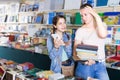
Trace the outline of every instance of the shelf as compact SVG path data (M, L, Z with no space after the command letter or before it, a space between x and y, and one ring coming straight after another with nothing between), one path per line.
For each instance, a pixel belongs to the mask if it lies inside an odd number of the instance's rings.
M52 26L52 24L47 24L35 23L25 23L13 22L4 22L0 23L0 24L4 24L7 25L7 24L11 25L9 24L14 25L35 25L48 26ZM75 24L67 24L67 26L74 27L78 27L82 25L77 24L79 25Z
M27 34L27 32L23 32L15 31L1 31L0 33L5 33L16 34Z
M17 12L17 18L14 19L16 20L12 20L15 22L0 22L0 26L4 26L2 27L7 26L8 26L8 28L12 26L10 25L20 26L18 25L23 26L20 28L25 27L29 28L29 24L30 25L34 27L35 24L35 27L40 28L38 29L43 28L48 28L52 29L53 27L52 28L53 25L52 24L48 24L34 23L32 22L36 22L31 20L34 18L36 18L37 14L40 14L38 13L42 14L46 14L50 12L62 12L66 14L67 13L71 13L71 15L75 14L76 12L80 12L80 9L71 9L73 10L69 9L70 10L63 9L59 9L61 10L52 10L38 11L34 11L22 12L18 12L18 14ZM95 11L96 9L96 12L100 13L98 12L107 12L116 11L120 11L120 6L104 6L102 7L94 7ZM83 25L71 24L67 24L67 29L77 29L81 27ZM17 34L24 34L27 32L10 31L6 32L8 31L4 31L4 33ZM108 25L106 26L110 26L113 27L111 26L119 27L120 25ZM7 14L9 13L5 14L5 15L15 15L15 14ZM40 38L47 39L46 37L38 37ZM31 29L31 33L32 31L34 29ZM0 15L3 16L4 16L4 14ZM23 20L25 17L25 21ZM24 30L27 31L27 29ZM112 44L115 45L117 44ZM12 16L10 16L11 18ZM13 16L13 17L15 17L15 16ZM29 22L28 20L29 18ZM31 17L28 17L29 16Z
M58 10L51 10L39 11L35 11L23 12L19 12L19 14L23 14L36 13L42 13L45 14L43 13L55 12L59 12L72 13L79 12L79 9L72 9L64 10L66 9L62 9ZM108 12L111 11L109 12L114 11L120 11L120 6L101 6L99 7L95 7L93 8L97 11L95 12Z
M120 70L120 67L113 67L115 66L111 67L111 63L106 63L106 67L109 68Z
M18 25L16 24L21 25L35 25L48 26L52 26L52 24L47 24L35 23L26 23L14 22L3 22L1 23L0 21L0 25L3 24L7 24L5 25L10 24L15 25L13 24ZM67 26L74 27L78 27L83 25L75 24L67 24ZM109 26L118 26L119 28L120 24L118 25L106 25Z
M104 6L102 7L97 7L93 8L97 11L96 12L100 13L98 12L107 12L116 11L120 11L120 6Z
M111 26L120 27L120 25L108 25L106 26L110 26L113 27Z

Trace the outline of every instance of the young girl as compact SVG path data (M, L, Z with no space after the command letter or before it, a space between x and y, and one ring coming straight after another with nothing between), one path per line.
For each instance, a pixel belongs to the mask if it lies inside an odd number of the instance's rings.
M71 36L67 33L66 32L66 22L65 17L61 15L58 15L54 17L53 20L53 34L50 35L47 40L47 45L49 56L51 60L51 65L50 69L56 73L61 73L61 66L63 65L68 66L66 65L71 65L73 64L70 59L72 56L72 47Z
M100 80L109 80L109 79L106 68L105 63L105 59L104 40L106 38L107 34L107 30L103 24L103 23L101 19L97 13L93 10L91 5L87 4L85 4L80 7L80 13L82 17L83 24L82 27L78 28L78 30L76 32L75 39L74 48L73 55L76 56L76 48L79 44L83 44L90 45L98 46L97 57L99 59L95 60L91 59L83 63L79 62L78 61L78 66L77 64L75 75L79 77L83 78L83 80L88 80L88 77L91 80L95 79L93 78Z

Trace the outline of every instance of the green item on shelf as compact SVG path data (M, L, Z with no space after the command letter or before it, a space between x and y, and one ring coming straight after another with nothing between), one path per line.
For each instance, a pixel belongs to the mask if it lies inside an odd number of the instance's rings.
M75 24L77 25L81 25L82 24L82 20L81 17L80 12L76 12L75 15Z
M102 12L97 14L101 17L101 18L103 22L104 13Z
M98 13L99 16L102 17L104 16L104 13Z
M43 70L39 69L40 68L34 68L25 72L27 72L27 73L31 75L36 76L36 73Z

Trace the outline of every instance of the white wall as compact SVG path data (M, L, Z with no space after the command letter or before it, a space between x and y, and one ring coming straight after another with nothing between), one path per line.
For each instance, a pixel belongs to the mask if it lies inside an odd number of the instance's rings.
M12 2L20 2L22 0L0 0L0 4L2 4Z

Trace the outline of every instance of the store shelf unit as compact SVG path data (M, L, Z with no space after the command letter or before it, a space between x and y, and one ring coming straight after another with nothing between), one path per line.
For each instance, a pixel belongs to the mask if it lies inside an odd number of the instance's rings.
M7 50L6 51L6 47L1 47L0 45L0 50L3 51L3 54L0 54L0 58L1 57L14 60L21 63L22 62L29 61L35 64L36 67L45 69L49 69L50 63L50 58L49 60L48 56L41 54L35 54L32 52L28 52L24 50L26 49L20 50L9 48L7 46ZM3 26L3 27L6 26L14 25L26 27L37 27L39 29L44 28L48 28L52 29L52 24L48 24L40 23L42 22L37 23L30 21L31 22L27 21L29 22L25 21L25 22L19 20L19 17L23 16L23 18L28 16L29 17L30 15L31 19L30 20L33 18L31 17L36 18L37 14L43 14L41 15L48 14L50 12L56 12L54 13L61 12L62 12L69 15L70 13L70 17L72 14L72 16L77 12L79 12L79 9L65 10L61 9L59 10L54 10L38 11L33 11L23 12L19 12L16 14L11 14L13 15L17 15L17 20L16 20L12 22L7 21L5 23L3 19L3 21L0 21L0 27ZM93 9L97 10L95 11L99 13L104 12L109 12L113 11L115 12L120 11L120 6L105 6L101 7L96 7ZM20 35L24 35L25 34L21 32L23 31L17 31L19 32L13 31L1 31L0 29L1 33L3 33L11 35L19 34ZM70 29L77 29L82 26L81 25L81 24L67 24L67 28ZM108 70L109 68L112 69L119 70L119 68L112 68L109 63L107 66ZM2 15L5 20L5 16L10 14L8 13L0 15L1 17ZM120 27L120 25L109 25L107 26L119 27ZM46 39L46 36L41 36L43 37L39 37L39 38ZM12 27L8 27L9 29L13 29L13 27L11 28ZM46 64L44 64L40 62L44 62ZM117 45L115 44L109 44L112 45ZM28 32L25 29L26 33ZM24 55L24 59L22 59L23 57ZM108 71L111 72L111 70ZM12 54L14 53L15 55ZM23 37L25 36L21 36ZM112 74L111 76L113 76ZM6 56L7 55L9 56Z
M114 11L112 12L120 11L120 6L105 6L101 7L95 7L96 12L111 12Z

